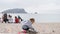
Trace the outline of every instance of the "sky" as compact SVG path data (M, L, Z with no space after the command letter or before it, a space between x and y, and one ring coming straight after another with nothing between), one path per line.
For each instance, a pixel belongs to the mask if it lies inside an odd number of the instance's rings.
M8 9L17 8L24 8L26 12L31 13L32 13L36 12L44 14L60 14L60 0L0 0L0 12L1 12Z

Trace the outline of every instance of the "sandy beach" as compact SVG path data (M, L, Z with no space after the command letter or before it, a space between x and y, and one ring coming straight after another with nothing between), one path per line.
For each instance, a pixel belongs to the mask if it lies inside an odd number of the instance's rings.
M33 26L38 33L37 34L60 34L60 23L34 23ZM5 24L5 23L0 23L0 34L18 34L18 32L21 32L22 31L21 24L9 24L7 23ZM36 33L35 34L36 34Z

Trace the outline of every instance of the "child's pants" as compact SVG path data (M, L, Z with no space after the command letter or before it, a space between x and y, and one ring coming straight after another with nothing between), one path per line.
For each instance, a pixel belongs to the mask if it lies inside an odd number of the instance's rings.
M23 24L22 29L28 31L29 29L30 28L26 25L24 25Z

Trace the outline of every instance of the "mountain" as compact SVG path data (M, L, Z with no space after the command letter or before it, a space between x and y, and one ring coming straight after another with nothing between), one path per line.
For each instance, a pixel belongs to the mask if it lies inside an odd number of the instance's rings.
M17 9L9 9L2 12L3 13L28 13L24 11L26 10L22 9L19 9L15 8Z

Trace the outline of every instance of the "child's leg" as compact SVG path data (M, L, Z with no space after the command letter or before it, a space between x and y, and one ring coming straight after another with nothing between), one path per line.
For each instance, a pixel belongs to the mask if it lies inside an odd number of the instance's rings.
M27 25L23 25L22 30L23 28L24 32L26 32L30 29L29 28Z
M29 30L29 27L27 25L23 25L22 28L24 30Z

